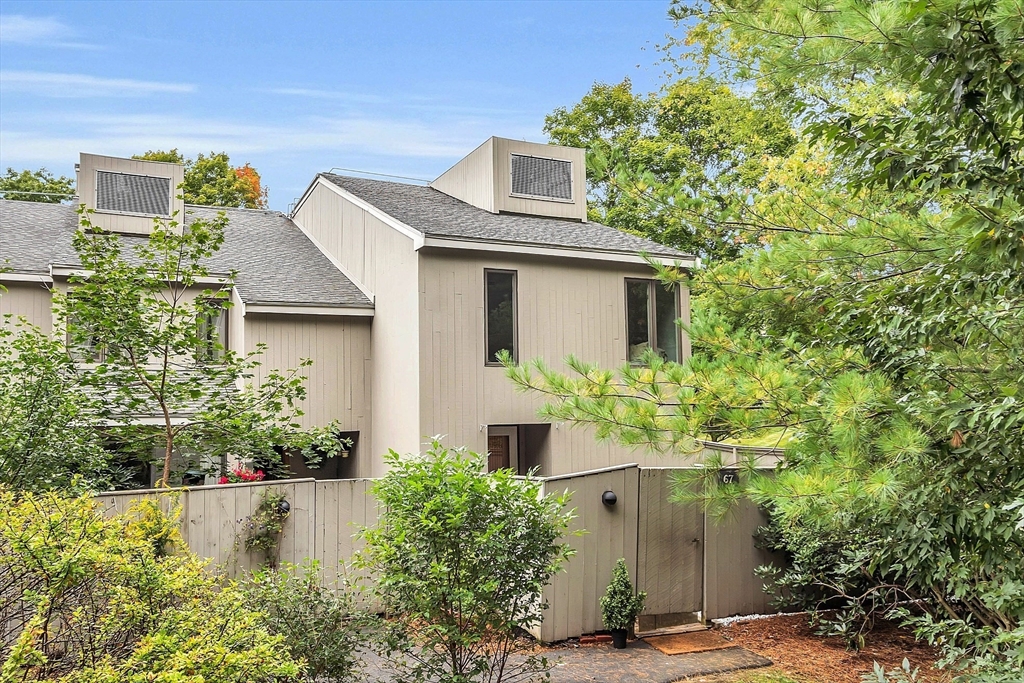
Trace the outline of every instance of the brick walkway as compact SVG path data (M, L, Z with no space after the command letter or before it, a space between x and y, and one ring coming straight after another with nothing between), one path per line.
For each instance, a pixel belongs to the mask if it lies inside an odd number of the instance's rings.
M544 655L554 664L551 671L551 683L628 683L634 681L657 683L671 683L687 677L769 666L771 661L742 648L735 647L698 653L668 656L641 641L631 641L626 650L614 650L609 643L548 651ZM380 667L381 661L369 655L365 681L369 682L386 683L390 680Z

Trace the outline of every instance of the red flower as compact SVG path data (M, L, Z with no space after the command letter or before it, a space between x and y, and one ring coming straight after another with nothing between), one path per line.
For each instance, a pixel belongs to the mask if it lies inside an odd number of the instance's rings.
M230 481L228 477L227 476L223 476L219 478L217 483L220 484L226 484Z

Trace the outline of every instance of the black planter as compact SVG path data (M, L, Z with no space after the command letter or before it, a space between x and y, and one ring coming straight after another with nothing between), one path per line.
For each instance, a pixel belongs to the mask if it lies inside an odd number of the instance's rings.
M612 637L613 647L616 649L625 649L627 646L627 637L628 631L625 629L612 629L610 633Z

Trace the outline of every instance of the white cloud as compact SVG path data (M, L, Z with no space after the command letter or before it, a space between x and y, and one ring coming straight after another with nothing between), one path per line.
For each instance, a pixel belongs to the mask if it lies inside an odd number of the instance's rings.
M85 49L97 49L96 45L75 41L76 31L60 21L51 17L31 17L23 15L0 15L0 43Z
M333 100L373 104L384 104L388 102L386 98L374 95L317 89L284 87L286 88L274 88L263 91L272 94L294 97L300 97L316 99Z
M174 115L97 115L69 113L63 116L17 120L8 117L0 131L0 165L54 165L76 160L80 151L116 155L130 155L149 149L177 148L187 155L203 152L226 150L232 157L268 153L329 153L340 161L350 155L399 158L442 159L459 158L495 132L495 120L468 118L427 123L406 120L359 117L338 118L310 117L286 124L249 124L227 119L206 119ZM518 137L529 134L524 126L512 124L503 126L502 134Z
M25 71L0 71L0 92L19 92L40 96L61 98L122 97L134 97L170 93L186 93L195 91L195 86L190 84L147 81L131 79L104 78L81 74Z

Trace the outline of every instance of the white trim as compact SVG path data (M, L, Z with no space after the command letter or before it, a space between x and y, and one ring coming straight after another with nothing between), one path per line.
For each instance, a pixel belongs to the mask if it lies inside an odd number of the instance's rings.
M306 237L336 268L360 290L369 300L371 304L375 303L375 298L372 292L367 289L365 285L352 275L337 258L333 255L299 222L295 216L292 216L290 220L295 224Z
M320 184L383 222L404 235L412 239L414 250L420 249L423 245L425 237L423 233L398 220L366 201L347 191L322 176L318 176L315 184ZM293 215L297 212L309 193L307 192L293 210Z
M297 305L278 305L248 304L243 312L243 316L249 313L260 314L293 314L331 316L370 317L374 316L374 309L361 307L329 306Z
M643 264L647 264L646 260L637 253L578 249L570 247L553 247L494 241L480 241L457 238L427 237L424 241L423 247L459 249L545 256ZM651 256L653 260L664 265L692 268L699 267L700 262L699 258L688 259L660 256Z
M59 265L53 264L50 267L50 272L52 277L69 277L73 276L86 277L90 276L94 271L84 269L80 266ZM228 275L211 275L209 276L202 276L194 278L194 284L204 285L213 284L220 284L218 285L231 284Z
M52 277L41 274L10 272L6 272L0 271L0 281L19 282L28 282L52 285L53 283Z
M536 477L537 480L544 482L550 482L579 477L599 474L616 471L640 467L637 463L627 463L608 467L558 475Z

